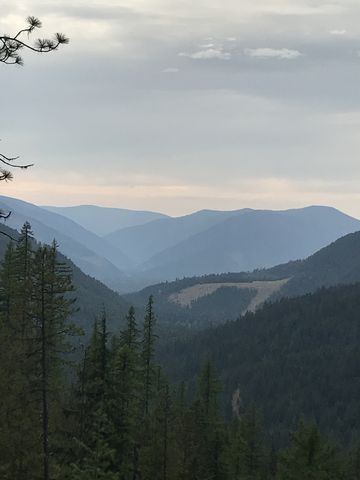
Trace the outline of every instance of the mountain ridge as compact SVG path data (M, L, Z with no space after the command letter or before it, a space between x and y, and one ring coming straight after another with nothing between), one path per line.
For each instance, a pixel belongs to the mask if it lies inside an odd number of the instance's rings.
M228 273L199 276L186 278L172 282L163 282L124 296L127 300L140 306L144 305L147 297L152 294L157 301L159 317L165 321L170 318L182 325L188 325L205 328L210 324L222 323L228 320L233 320L250 308L250 300L240 303L241 291L237 288L233 293L234 309L226 308L226 317L221 311L213 309L212 293L202 299L203 311L203 323L196 322L195 314L192 310L191 302L187 305L181 305L170 300L175 296L184 295L188 289L198 289L202 285L220 285L224 289L233 288L236 283L240 286L254 289L256 282L263 282L265 288L267 283L285 282L266 297L263 301L271 302L286 297L292 297L312 293L321 288L352 284L360 281L360 231L340 238L315 253L304 260L293 261L266 269L261 269L250 272ZM237 310L238 305L242 306L244 310ZM222 301L218 294L218 302ZM202 297L198 296L194 301Z
M102 237L119 228L125 228L146 223L154 220L158 218L165 218L169 216L158 212L143 210L135 210L112 207L106 207L88 204L78 205L66 207L45 205L40 207L45 209L62 215L74 221L88 230ZM121 227L117 226L122 223Z

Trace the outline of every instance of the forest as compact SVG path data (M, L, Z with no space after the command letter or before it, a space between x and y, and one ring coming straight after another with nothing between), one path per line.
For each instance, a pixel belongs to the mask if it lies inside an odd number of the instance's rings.
M169 359L157 352L156 301L150 296L141 323L137 319L134 308L130 307L120 332L109 333L105 305L94 323L89 341L83 340L83 332L71 319L76 308L76 297L69 268L58 260L57 245L38 245L33 242L30 224L24 224L18 241L9 243L0 271L0 378L1 386L0 477L5 480L66 479L71 480L106 479L111 480L160 479L206 480L295 479L360 479L360 449L357 436L346 442L341 436L324 435L313 419L295 410L291 413L299 420L287 433L286 440L280 444L264 420L264 413L255 398L243 402L240 397L232 398L232 411L224 414L223 386L215 364L204 357L196 368L195 381L188 381L189 375L179 378L169 369ZM269 316L269 311L288 307L280 302L261 311L260 316ZM296 300L305 313L310 307L310 297ZM282 394L269 400L280 409L285 400ZM172 346L173 363L179 360L178 350ZM275 324L279 336L282 328ZM359 312L354 303L353 313ZM320 308L326 310L325 300ZM236 328L229 324L222 328ZM356 334L348 330L348 336Z

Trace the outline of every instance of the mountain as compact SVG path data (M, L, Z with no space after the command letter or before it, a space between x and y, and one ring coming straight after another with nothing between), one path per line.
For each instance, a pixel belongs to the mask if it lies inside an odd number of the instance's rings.
M147 224L118 230L110 234L105 236L108 241L123 251L136 264L140 266L140 270L146 270L146 268L142 268L141 264L157 254L184 241L216 224L220 223L229 218L235 215L240 215L249 209L225 212L221 211L204 210L185 216L174 218L169 217L156 220Z
M360 282L360 231L344 236L316 253L305 260L269 270L275 274L281 269L290 279L279 291L276 296L295 296L307 293L313 292L321 287L327 287L342 284L348 284Z
M205 328L212 324L223 323L227 320L234 320L247 310L254 311L266 301L272 301L285 297L290 297L313 292L320 288L360 282L360 231L342 237L304 260L294 261L267 269L258 270L251 272L221 274L187 278L171 282L157 284L126 296L128 301L143 308L150 294L154 295L156 302L157 314L161 322L171 322L179 327Z
M205 362L210 361L215 367L220 376L223 396L223 406L229 417L234 404L240 412L254 404L263 414L266 429L272 433L272 441L276 444L285 442L290 431L296 426L300 416L316 420L322 431L351 443L360 433L359 401L360 395L359 367L360 363L360 284L322 289L313 294L282 300L265 306L254 314L250 313L233 322L201 332L194 336L187 335L183 339L169 342L158 351L158 360L164 367L171 381L180 382L186 380L190 394L194 391L197 373Z
M248 271L258 268L266 268L292 260L304 258L345 234L360 230L360 221L329 207L312 207L283 211L267 211L246 209L231 211L220 211L204 210L185 216L174 218L151 212L139 212L90 206L56 208L52 207L44 208L19 200L7 197L0 197L0 208L13 211L7 225L18 229L26 220L31 223L36 237L41 241L49 243L55 237L60 245L60 250L86 273L98 279L110 287L120 292L131 292L164 280L169 281L177 278L225 272ZM78 216L93 229L100 228L102 215L105 229L110 227L112 221L131 222L148 221L143 224L120 229L104 236L99 236L70 219L53 211L65 211L72 216ZM253 302L255 306L274 293L271 285L263 284L258 289ZM214 309L210 320L216 322L216 309ZM232 294L235 299L239 287L235 285ZM247 295L242 285L243 295Z
M93 205L81 205L77 206L66 207L48 206L42 207L54 213L59 214L72 220L83 227L99 236L105 236L117 230L144 224L162 218L169 218L165 215L160 213L148 211L139 211L117 208L102 207Z
M123 273L124 269L129 267L129 260L121 251L101 238L65 217L24 201L0 195L0 208L6 211L12 211L11 215L7 221L7 225L18 230L27 220L31 224L36 238L42 242L51 243L54 237L59 244L59 249L87 274L91 275L112 287L127 283L127 276Z
M99 281L85 274L69 259L59 252L59 261L63 262L71 268L73 275L73 281L75 288L74 296L77 300L76 305L80 310L73 314L73 318L77 324L83 328L86 334L90 332L94 320L102 311L105 307L109 325L112 330L118 330L120 326L123 322L128 309L129 305L120 295L107 287ZM0 233L0 260L3 258L10 238ZM12 238L16 240L19 232L4 225L0 225L0 232L4 232Z
M140 267L149 275L160 280L170 280L179 277L231 271L244 271L267 267L297 259L305 258L331 242L344 235L360 230L360 221L344 214L335 209L327 207L309 207L301 209L282 211L247 211L236 214L202 231L155 255Z

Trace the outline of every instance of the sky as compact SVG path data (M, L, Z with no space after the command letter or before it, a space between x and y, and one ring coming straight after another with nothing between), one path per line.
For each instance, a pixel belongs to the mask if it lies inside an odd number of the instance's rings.
M153 210L178 215L205 208L217 209L258 208L284 209L314 204L331 205L360 218L360 2L356 0L136 0L57 0L31 0L11 2L0 0L0 31L9 34L22 27L28 14L39 17L44 27L34 35L47 37L58 30L70 37L70 44L53 53L40 55L24 52L25 67L0 65L0 82L2 93L0 125L1 151L7 155L19 155L23 162L36 164L31 170L16 173L14 181L2 185L1 193L39 204L56 205L94 204L124 208Z

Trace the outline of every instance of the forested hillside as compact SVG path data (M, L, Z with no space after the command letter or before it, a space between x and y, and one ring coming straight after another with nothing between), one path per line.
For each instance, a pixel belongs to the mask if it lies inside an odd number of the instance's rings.
M206 361L199 370L196 381L171 383L177 376L171 371L170 382L156 361L156 315L152 296L148 300L143 322L138 323L133 307L129 309L125 324L114 336L109 333L106 315L94 321L91 338L85 349L80 350L80 361L76 367L69 360L69 354L73 354L74 337L80 337L82 332L70 319L74 303L68 295L73 293L69 268L57 261L56 245L35 247L29 241L29 228L25 225L16 247L9 245L0 269L0 380L2 387L0 398L1 429L0 434L0 475L5 480L39 479L90 480L195 480L242 480L357 479L359 453L355 443L351 447L330 442L312 421L300 419L291 435L280 450L276 428L264 429L261 415L245 395L245 403L238 392L232 399L232 414L226 422L222 414L223 405L219 397L222 385L212 364ZM355 442L359 440L356 420L352 428L344 424ZM296 403L291 407L294 420L301 416ZM286 394L277 398L278 410L287 399ZM214 335L226 346L227 338L219 336L219 329ZM172 355L172 360L183 366L180 358ZM348 397L358 394L356 385ZM345 417L354 422L354 414ZM202 348L198 349L198 357L202 357ZM294 355L299 350L294 342ZM332 431L339 433L336 423ZM294 387L294 394L303 393ZM202 347L198 341L191 346ZM211 341L207 347L213 349L214 345ZM278 359L274 348L274 362ZM278 418L278 425L286 428ZM178 354L179 348L170 347ZM224 354L231 355L230 347ZM246 370L251 373L242 357ZM261 336L256 342L262 345ZM170 370L173 363L166 366Z
M74 288L73 297L77 299L77 309L71 315L74 320L83 328L86 333L89 333L95 317L99 315L105 307L107 313L109 324L112 329L116 329L124 321L125 315L129 305L121 296L107 287L99 281L83 273L74 263L59 252L57 252L59 261L63 262L69 268L72 273ZM4 258L5 253L11 241L10 237L18 240L19 236L18 232L2 224L0 230L10 236L6 236L0 233L0 261ZM34 246L38 244L35 239L32 239Z
M327 287L342 284L351 284L360 281L360 231L341 238L304 260L294 261L267 269L256 270L252 272L225 273L186 278L172 282L165 282L148 287L138 292L125 295L127 301L143 308L149 295L155 295L158 307L158 315L161 322L196 328L205 328L209 325L223 323L228 320L233 320L237 318L253 305L254 296L247 295L246 289L238 287L244 285L253 292L259 292L259 286L263 285L266 292L265 296L260 296L256 307L261 306L261 302L313 292L322 287ZM181 304L175 300L191 289L200 291L205 286L209 286L207 295L197 298L194 293L194 301L187 304ZM200 314L196 307L200 301L202 308ZM214 302L220 308L214 307ZM228 301L231 295L232 301ZM211 287L216 286L217 290Z
M342 286L323 289L315 293L291 299L285 299L266 305L255 314L249 313L234 322L170 343L161 350L159 358L170 378L177 382L187 380L193 385L199 368L205 361L211 361L218 370L224 388L223 392L224 406L227 415L231 414L234 395L240 402L241 409L253 404L263 411L265 424L276 442L284 442L289 429L293 428L302 414L317 421L323 431L350 443L359 438L360 432L359 404L360 392L359 366L360 362L360 284L349 286Z
M98 236L69 219L57 213L51 212L28 202L13 198L0 196L0 208L4 211L12 212L7 221L7 226L19 230L26 221L31 223L35 236L39 241L50 244L55 237L61 245L61 251L86 273L96 278L112 288L116 287L120 289L122 282L126 281L127 277L122 270L129 266L129 261L121 251Z

